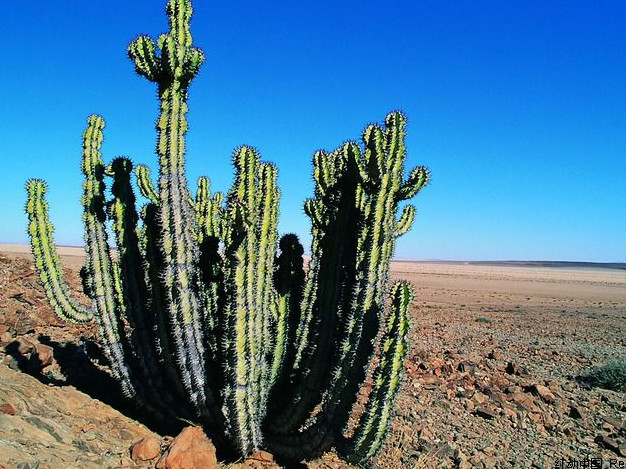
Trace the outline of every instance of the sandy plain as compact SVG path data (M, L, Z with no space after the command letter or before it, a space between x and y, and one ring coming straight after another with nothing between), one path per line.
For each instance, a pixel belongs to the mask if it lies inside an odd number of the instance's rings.
M392 278L410 280L418 291L412 313L411 349L406 364L407 371L387 445L378 458L373 461L373 467L418 469L426 467L491 468L525 467L540 468L563 467L568 463L602 460L603 465L626 463L626 402L625 393L586 386L579 376L612 360L626 360L626 269L619 264L608 268L583 264L493 264L397 261L392 264ZM76 330L53 319L37 283L27 246L0 245L0 327L4 326L4 340L12 340L21 334L34 338L50 335L59 343L72 341L74 336L91 337L89 329ZM82 248L60 247L60 251L70 284L79 292L77 272L83 261ZM331 453L306 465L311 468L349 468ZM107 435L103 444L111 444L110 453L124 460L124 444ZM35 456L44 463L55 443L50 441ZM0 381L0 401L10 399L9 393L2 394L3 385ZM0 424L0 455L5 437ZM38 381L23 389L37 391ZM28 424L20 429L27 436ZM90 392L73 383L81 391Z

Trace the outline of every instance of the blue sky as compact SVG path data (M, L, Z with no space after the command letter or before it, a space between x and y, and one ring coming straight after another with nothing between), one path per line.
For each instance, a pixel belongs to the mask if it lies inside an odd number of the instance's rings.
M408 166L427 165L432 171L432 183L414 200L419 212L413 230L398 242L396 254L399 258L469 260L519 259L626 262L626 1L611 1L391 0L387 2L318 0L314 2L260 1L228 2L196 1L192 30L195 44L205 50L207 60L190 91L187 168L192 188L199 175L209 175L214 189L226 191L232 179L229 155L241 143L256 146L264 159L277 163L282 194L280 232L297 232L308 246L310 225L302 210L303 201L312 194L311 155L319 148L333 149L347 139L357 139L366 123L382 120L388 111L401 108L408 116ZM23 183L30 177L46 178L58 244L81 244L82 236L80 209L81 178L79 169L81 137L87 115L98 112L106 119L104 158L125 155L156 170L154 152L157 101L153 85L135 75L125 47L139 33L156 37L166 30L165 1L49 2L26 0L0 2L3 31L0 119L0 158L4 167L0 189L0 242L27 242Z

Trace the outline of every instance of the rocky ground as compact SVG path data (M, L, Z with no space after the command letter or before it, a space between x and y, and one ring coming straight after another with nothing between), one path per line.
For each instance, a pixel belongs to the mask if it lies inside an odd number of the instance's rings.
M440 269L435 266L409 270L404 263L394 265L394 275L412 280L420 288L413 312L412 349L407 361L407 374L398 402L396 418L384 451L371 463L374 468L526 468L583 467L604 467L626 467L626 393L588 387L577 378L591 368L615 359L626 360L626 271L607 276L584 272L571 278L527 270L516 272L502 270ZM180 430L158 428L117 397L95 342L94 326L69 326L56 319L48 307L29 258L0 253L0 468L142 468L209 467L204 458L216 457L196 451L198 466L185 466L177 452L180 446L202 444L203 437L188 428L174 440ZM259 453L249 460L221 467L238 468L278 468L268 453ZM351 469L332 453L299 467L315 469ZM69 281L78 292L77 259L67 259ZM518 279L507 283L507 275Z

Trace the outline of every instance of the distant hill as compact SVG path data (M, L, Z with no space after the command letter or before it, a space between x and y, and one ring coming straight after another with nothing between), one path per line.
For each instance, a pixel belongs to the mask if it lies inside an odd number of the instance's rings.
M434 260L430 261L418 261L421 263L442 263L456 265L496 266L511 267L557 268L584 269L601 269L626 270L626 263L581 262L571 261L511 261L507 260L503 261L453 261ZM408 260L398 260L395 262L416 262Z

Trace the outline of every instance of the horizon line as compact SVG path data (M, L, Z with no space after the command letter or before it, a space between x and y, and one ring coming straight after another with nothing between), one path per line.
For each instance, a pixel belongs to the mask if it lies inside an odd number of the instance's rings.
M496 264L500 265L507 264L514 264L518 266L551 266L556 267L563 266L581 267L590 266L588 267L599 266L622 270L626 270L626 262L614 261L556 260L520 259L491 259L487 260L457 259L425 258L403 258L393 257L392 262L412 262L435 263L468 264L480 264L484 265L491 264ZM26 247L30 253L30 245L25 243L3 242L0 241L0 252L4 250L3 247L8 246L15 246ZM84 249L85 245L59 244L54 245L60 248ZM310 257L310 253L305 252L304 257Z

